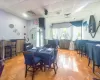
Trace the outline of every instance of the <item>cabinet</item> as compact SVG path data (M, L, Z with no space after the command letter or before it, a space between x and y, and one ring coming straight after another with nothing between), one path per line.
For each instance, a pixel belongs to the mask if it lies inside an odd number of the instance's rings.
M21 40L17 40L16 47L16 52L22 52L24 49L24 40L23 39Z
M63 39L64 40L59 40L59 47L62 49L69 49L70 41L71 40L67 40Z

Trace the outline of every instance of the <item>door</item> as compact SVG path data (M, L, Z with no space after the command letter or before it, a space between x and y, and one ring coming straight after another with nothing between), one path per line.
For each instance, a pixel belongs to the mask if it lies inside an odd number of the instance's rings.
M32 28L30 31L30 41L33 45L34 46L36 47L37 43L36 45L37 41L37 29L36 28Z

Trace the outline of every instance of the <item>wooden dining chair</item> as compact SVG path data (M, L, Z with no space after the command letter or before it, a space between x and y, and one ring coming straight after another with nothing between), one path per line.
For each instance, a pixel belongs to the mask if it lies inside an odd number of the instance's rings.
M9 44L8 43L5 47L5 58L10 58L8 57L12 58L13 55L16 55L17 57L16 48L17 40L11 40L10 39Z
M95 66L100 67L100 47L94 46L93 49L93 74L95 71Z
M0 62L0 77L2 73L4 68L4 64L3 66L1 59Z
M53 69L56 75L56 73L58 68L57 61L57 56L58 50L56 48L54 51L54 56L45 58L43 61L44 63L44 70L45 72L46 68ZM48 60L49 58L49 62ZM47 59L47 60L46 61L46 59ZM54 66L51 66L52 65Z
M32 80L34 79L34 74L39 68L42 69L42 63L41 58L37 57L35 57L33 53L25 51L26 52L23 52L24 57L25 61L26 68L25 72L25 76L26 78L27 74L28 71L32 72ZM32 70L29 69L32 68Z
M10 40L11 42L11 46L10 44L12 51L11 49L12 53L13 54L17 56L16 50L17 40Z

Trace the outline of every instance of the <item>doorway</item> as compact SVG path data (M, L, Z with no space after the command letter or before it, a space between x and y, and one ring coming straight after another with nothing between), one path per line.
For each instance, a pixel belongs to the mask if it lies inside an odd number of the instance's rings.
M35 48L37 45L37 29L36 28L32 28L30 31L30 41L33 45Z

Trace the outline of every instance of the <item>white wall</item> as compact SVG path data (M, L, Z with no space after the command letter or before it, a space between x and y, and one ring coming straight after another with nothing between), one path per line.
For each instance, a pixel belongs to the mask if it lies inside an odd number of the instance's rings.
M27 29L27 21L24 20L9 13L5 12L1 10L0 11L0 39L4 38L5 39L24 39L24 32L26 32L27 33L25 29ZM16 35L18 34L12 31L15 29L17 29L20 34L21 35ZM9 28L9 24L14 24L14 29ZM26 26L26 27L24 30L24 26Z
M88 22L89 25L89 19L90 15L94 15L95 16L96 24L97 27L100 20L100 5L98 6L94 6L94 8L92 10L91 14L89 14L89 15L85 17L83 22L86 21ZM95 37L96 38L92 38L89 32L88 31L88 27L86 31L86 27L84 27L82 28L82 32L83 34L82 39L93 40L100 41L100 28L99 28L97 33Z

